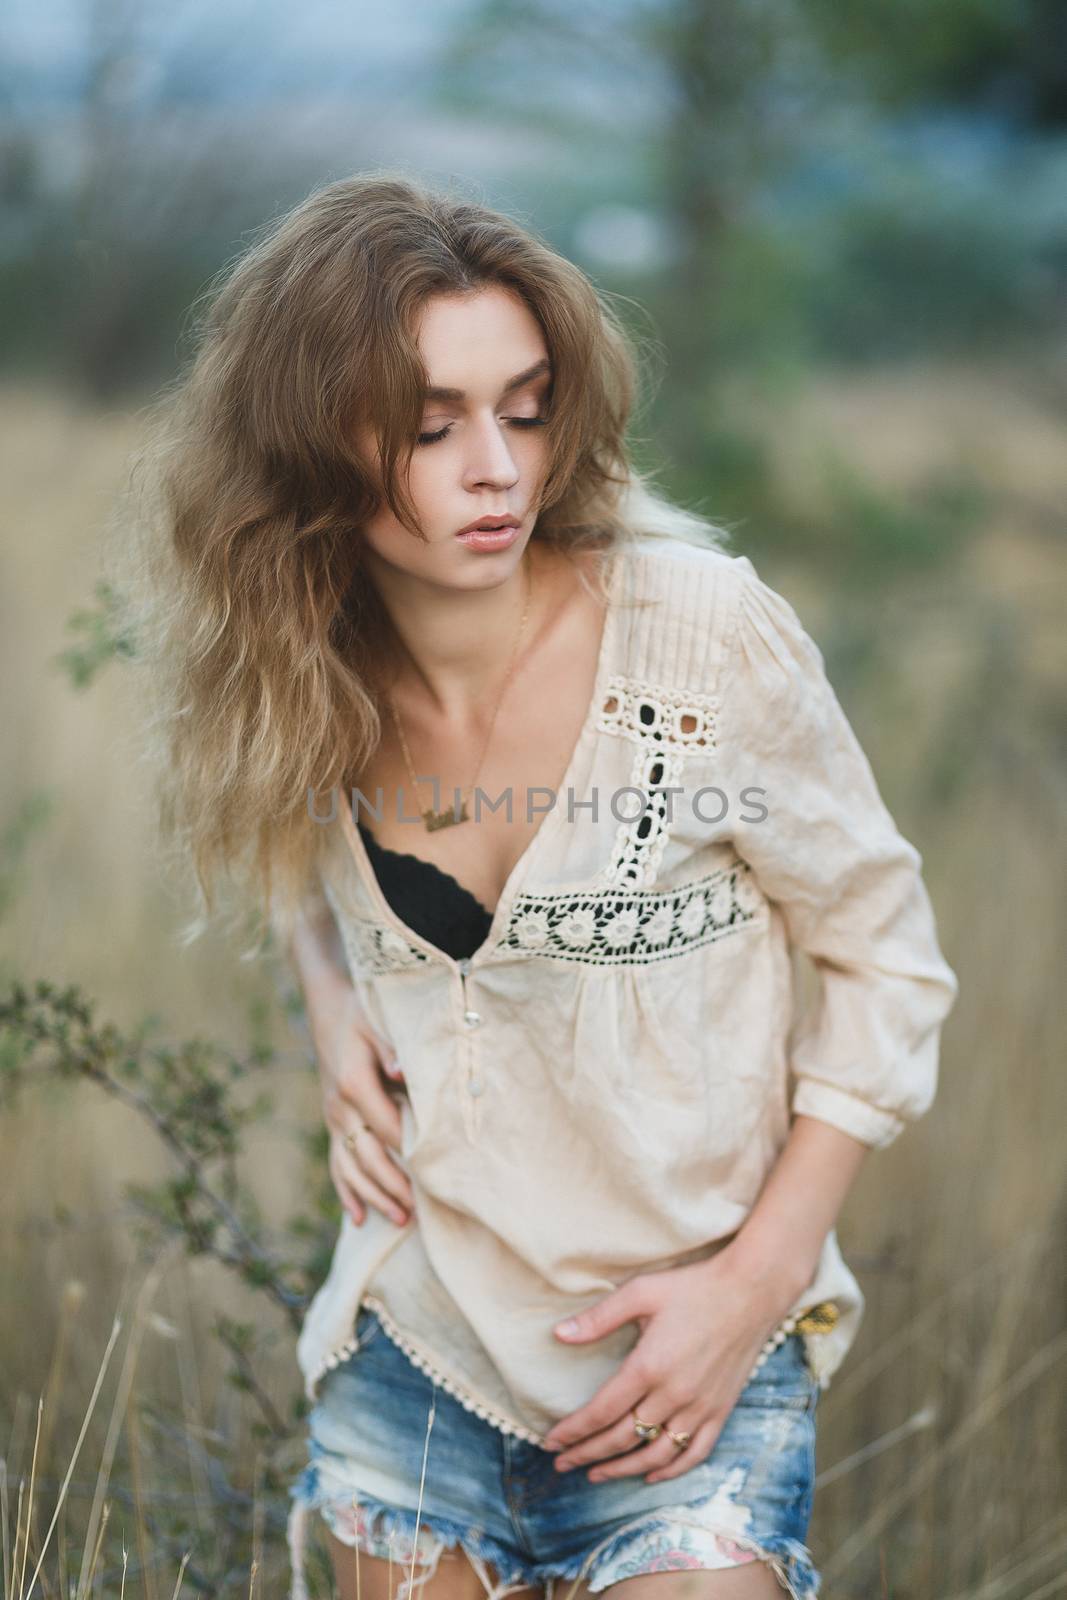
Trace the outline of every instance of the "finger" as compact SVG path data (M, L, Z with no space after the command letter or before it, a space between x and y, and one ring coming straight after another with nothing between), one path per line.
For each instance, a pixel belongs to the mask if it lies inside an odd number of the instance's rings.
M679 1400L665 1393L646 1392L636 1407L629 1409L608 1428L579 1442L565 1451L556 1461L563 1466L580 1466L595 1463L598 1471L608 1463L612 1464L611 1476L642 1472L666 1464L677 1450L664 1431L653 1440L642 1440L636 1429L636 1419L652 1423L658 1417L679 1413ZM696 1423L672 1424L675 1432L693 1428Z
M380 1077L375 1076L369 1084L361 1085L357 1110L361 1118L374 1132L383 1145L400 1152L402 1147L402 1120L399 1104Z
M398 1167L372 1130L365 1132L361 1129L352 1128L353 1142L349 1144L347 1136L342 1136L342 1145L356 1160L361 1169L399 1204L411 1210L414 1206L414 1196L408 1175Z
M361 1160L348 1150L340 1139L335 1139L337 1164L346 1182L363 1200L372 1204L395 1222L403 1225L408 1219L407 1214L391 1195L369 1176L361 1164ZM370 1140L366 1139L360 1143L370 1144Z
M364 1115L360 1105L352 1098L338 1097L332 1099L325 1109L325 1119L332 1138L339 1140L346 1151L355 1153L361 1165L402 1204L413 1207L414 1199L407 1176L385 1153L380 1132ZM356 1154L353 1143L366 1127L371 1135Z
M695 1431L691 1443L683 1450L676 1450L674 1460L670 1466L656 1469L646 1476L645 1482L655 1482L681 1475L704 1461L713 1449L721 1432L721 1428L715 1419L709 1419ZM676 1433L682 1431L672 1420L671 1427Z
M380 1059L379 1064L388 1077L393 1081L403 1083L405 1082L404 1074L394 1053L388 1053Z
M363 1123L370 1127L381 1143L400 1152L402 1147L402 1123L399 1105L380 1080L375 1078L368 1084L358 1083L351 1079L339 1081L324 1101L324 1115L328 1128L342 1135L355 1129L354 1122Z
M683 1453L691 1461L697 1432L710 1424L717 1432L722 1424L720 1417L705 1404L693 1403L683 1405L676 1394L663 1387L648 1394L636 1409L641 1420L651 1422L666 1418L666 1425L660 1422L660 1434L618 1459L597 1462L590 1476L591 1481L658 1471L669 1471L669 1475L674 1476L673 1468ZM690 1433L693 1437L680 1449L667 1431L668 1426L674 1434ZM627 1423L632 1431L635 1419L631 1413Z
M366 1218L366 1208L353 1190L343 1182L335 1182L335 1188L343 1206L357 1226L361 1226Z
M657 1302L653 1297L653 1286L650 1278L642 1274L638 1274L583 1311L576 1312L556 1325L554 1332L564 1342L579 1341L584 1342L600 1339L630 1321L640 1321L657 1308Z
M653 1383L652 1375L645 1371L642 1363L635 1359L636 1351L631 1354L585 1405L553 1426L546 1438L546 1444L566 1447L583 1442L616 1426L649 1391Z
M391 1216L399 1216L404 1209L398 1200L380 1185L377 1180L367 1169L363 1160L363 1152L371 1147L374 1141L369 1133L359 1139L359 1149L354 1149L342 1138L335 1135L333 1140L334 1160L343 1179L362 1201L368 1201Z
M643 1444L635 1430L633 1408L628 1408L625 1413L614 1418L611 1425L576 1441L556 1456L556 1464L561 1469L602 1462L625 1452L632 1452ZM647 1393L637 1410L643 1419L649 1417Z
M657 1437L613 1457L596 1461L588 1473L589 1479L594 1482L663 1470L673 1463L681 1452L664 1430ZM669 1425L675 1433L693 1430L694 1424L671 1420ZM638 1411L642 1419L646 1418L646 1409L642 1408Z
M366 1216L366 1207L341 1173L332 1155L328 1164L331 1179L342 1205L357 1226L362 1225Z

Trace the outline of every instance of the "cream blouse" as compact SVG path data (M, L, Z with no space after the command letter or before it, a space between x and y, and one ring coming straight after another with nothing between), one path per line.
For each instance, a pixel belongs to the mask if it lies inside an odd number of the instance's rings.
M899 835L813 644L789 603L760 580L748 558L652 536L611 556L610 592L592 701L557 798L508 878L484 945L459 962L405 926L382 895L345 795L324 844L322 881L368 1023L405 1073L400 1164L412 1183L415 1213L402 1229L371 1206L359 1227L345 1214L329 1273L308 1310L297 1351L310 1400L324 1374L354 1351L353 1325L362 1300L378 1311L387 1332L450 1393L503 1431L534 1442L593 1395L638 1341L636 1323L580 1347L557 1340L552 1328L635 1275L714 1255L744 1223L787 1138L792 1111L821 1119L880 1149L929 1108L937 1087L939 1031L958 986L941 953L917 850ZM800 1324L812 1370L825 1388L858 1331L865 1300L830 1231L813 1278L791 1312L830 1302L829 1325ZM795 1019L791 943L809 954L820 979L818 998Z

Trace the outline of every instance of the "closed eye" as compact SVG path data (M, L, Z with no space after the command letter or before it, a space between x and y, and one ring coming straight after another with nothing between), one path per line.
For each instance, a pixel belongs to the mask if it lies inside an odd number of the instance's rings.
M535 428L547 425L548 417L532 417L530 418L509 418L503 419L512 426L520 428ZM435 432L421 433L417 436L418 444L423 445L431 444L445 438L450 432L453 424L447 424Z

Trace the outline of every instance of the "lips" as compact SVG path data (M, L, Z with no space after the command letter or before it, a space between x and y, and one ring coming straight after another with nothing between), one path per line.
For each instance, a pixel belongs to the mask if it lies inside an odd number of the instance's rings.
M518 526L520 518L513 515L503 515L484 518L467 526L459 531L458 536L481 532L492 532L508 527Z
M499 527L489 529L477 528L471 531L458 534L455 538L470 550L493 551L509 548L520 536L520 528L518 522L512 522Z

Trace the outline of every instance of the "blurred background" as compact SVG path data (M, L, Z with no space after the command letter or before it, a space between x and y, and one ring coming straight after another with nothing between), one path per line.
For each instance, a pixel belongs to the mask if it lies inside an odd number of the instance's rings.
M864 1167L837 1230L869 1303L857 1344L819 1403L818 1484L809 1541L831 1600L1021 1600L1067 1592L1067 1203L1062 952L1067 934L1067 593L1063 509L1067 488L1067 17L1060 0L559 0L371 4L7 0L0 44L0 396L3 775L0 779L0 1439L5 1596L71 1593L154 1595L284 1593L285 1484L302 1459L301 1399L293 1345L301 1305L322 1274L337 1218L322 1160L316 1078L296 999L279 965L246 962L220 934L181 949L178 906L161 876L132 725L137 680L100 584L102 540L150 399L182 368L196 297L258 227L325 181L380 166L462 186L537 230L621 301L646 355L646 399L633 425L633 454L675 498L721 522L811 630L900 828L918 847L961 998L945 1032L940 1095L927 1117Z

